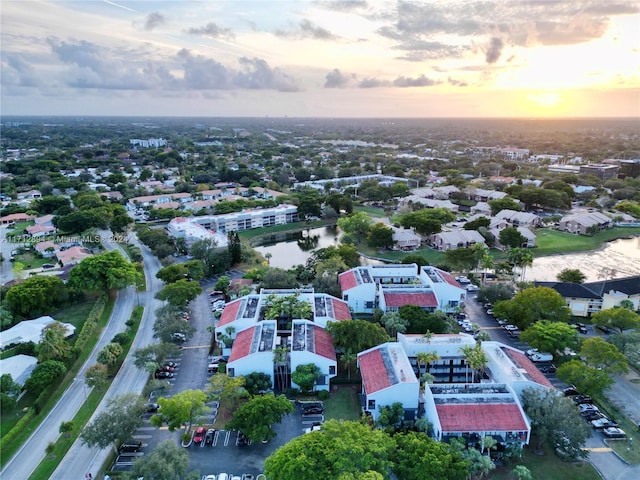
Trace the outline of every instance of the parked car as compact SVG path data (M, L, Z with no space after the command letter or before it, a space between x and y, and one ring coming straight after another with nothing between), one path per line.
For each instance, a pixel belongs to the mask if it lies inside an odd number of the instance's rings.
M578 323L574 325L574 326L579 333L586 334L588 333L588 330L585 324L581 323Z
M147 403L145 406L146 412L151 413L157 413L160 408L159 404L155 403Z
M504 326L508 324L508 320L504 319L496 319L496 321L500 326Z
M55 265L46 263L42 265L42 269L50 269L55 268Z
M490 308L486 310L486 313L489 315L493 315L493 310Z
M468 286L467 284L466 290L469 292L475 292L479 290L479 288L477 285L473 284L469 284Z
M120 450L121 453L136 452L140 451L142 447L142 442L140 441L129 440L121 445Z
M215 429L208 429L205 435L205 437L204 441L206 445L212 445L214 440L215 434Z
M164 371L159 370L155 372L156 379L157 378L159 379L164 378L173 378L175 373Z
M175 368L167 365L161 365L158 370L161 371L170 372L174 372Z
M612 427L619 427L618 423L613 420L604 417L602 418L593 420L590 422L595 429L602 429Z
M314 415L323 414L324 411L322 406L314 405L316 406L312 406L304 407L303 410L303 414L306 415Z
M575 403L579 405L582 404L588 404L593 403L593 399L590 396L586 395L577 395L572 397L572 399Z
M598 407L592 404L581 404L583 405L579 405L580 409L580 415L584 417L585 417L592 413L600 411Z
M556 365L554 364L546 364L548 365L543 365L539 366L539 370L543 373L555 373L557 369Z
M534 362L549 362L553 360L553 355L550 353L542 352L538 352L530 356L530 359Z
M614 330L611 328L605 325L597 325L595 328L606 334L609 334L614 333Z
M193 442L196 443L203 443L206 432L206 429L203 427L198 427L195 432L194 436L193 437Z
M575 388L576 387L572 385L562 390L565 396L571 396L578 395L580 394L578 390Z
M592 412L583 416L584 419L589 422L603 418L605 418L605 415L600 412Z
M243 474L242 476L242 480L254 480L254 476L251 474Z
M216 475L211 474L202 477L202 480L217 480Z
M175 342L180 343L186 342L186 337L183 333L179 332L174 332L176 333L171 334L171 340Z
M165 361L164 363L163 361L163 366L176 367L177 367L177 363L172 361Z
M606 437L611 438L626 438L626 434L625 431L620 428L616 427L608 427L603 429L603 433Z
M237 438L236 445L239 446L244 446L249 445L250 441L248 437L242 432L240 431Z
M502 326L503 329L508 331L511 330L517 330L518 328L517 326L509 324L507 324Z

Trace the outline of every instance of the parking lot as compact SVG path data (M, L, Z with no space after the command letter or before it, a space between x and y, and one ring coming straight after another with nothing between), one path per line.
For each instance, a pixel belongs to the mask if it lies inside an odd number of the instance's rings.
M251 474L255 476L263 472L264 460L278 448L297 436L304 434L305 429L320 425L324 420L324 414L303 414L304 407L321 404L321 402L311 402L310 404L298 403L294 413L284 417L281 423L273 426L277 437L268 443L251 443L243 445L239 440L239 431L216 430L212 443L192 444L187 449L190 455L190 470L198 470L202 476L206 475L224 473L236 475ZM207 327L215 324L217 320L213 315L209 292L217 278L202 284L203 293L191 303L189 321L196 329L194 336L186 342L178 355L167 360L175 363L172 378L164 379L170 384L170 389L153 392L147 400L155 403L160 396L169 396L188 389L205 389L213 372L208 370L212 359L209 353L211 334ZM148 412L143 417L143 424L130 439L141 443L140 449L135 452L127 452L119 457L113 467L114 471L131 470L135 460L149 453L159 444L167 440L180 444L182 431L170 432L167 428L157 429L151 425L149 420L154 413ZM209 413L199 420L199 424L214 425L218 410L218 402L209 402ZM230 272L230 278L239 278L240 272Z

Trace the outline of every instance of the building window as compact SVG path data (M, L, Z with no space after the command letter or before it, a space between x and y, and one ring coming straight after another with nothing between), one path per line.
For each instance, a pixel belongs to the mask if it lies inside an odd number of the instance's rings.
M373 411L375 411L375 400L368 400L368 407L367 405L368 410Z
M329 374L331 375L335 375L336 373L336 366L332 365L330 366L329 367Z
M316 385L327 385L328 383L328 376L326 375L321 375L316 381Z
M344 295L343 298L344 296L343 300L345 301L348 301L348 295Z
M369 308L369 309L374 307L374 302L372 301L369 301L365 302L365 308Z
M227 368L227 373L229 377L234 377L234 368Z

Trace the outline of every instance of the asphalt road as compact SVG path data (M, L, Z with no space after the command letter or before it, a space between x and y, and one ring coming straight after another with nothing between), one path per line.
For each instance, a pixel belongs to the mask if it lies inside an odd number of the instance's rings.
M50 442L55 442L59 436L59 427L62 422L71 421L84 402L90 390L84 383L84 377L87 368L96 363L97 353L118 333L126 329L125 322L129 319L136 297L134 287L119 291L110 320L86 363L82 366L75 380L43 421L21 448L5 466L0 475L1 479L14 480L23 480L28 478L45 456L45 449ZM105 248L109 250L120 247L113 244L105 244ZM64 478L76 478L71 475Z
M10 243L7 238L7 235L12 235L13 231L6 228L8 226L0 226L0 251L4 260L4 261L0 263L0 283L3 284L8 282L13 279L13 264L10 260L12 250L16 250L21 244Z
M134 303L138 302L145 307L141 324L131 349L133 351L154 342L153 335L154 311L163 304L154 298L156 293L162 288L163 283L154 276L161 267L160 263L147 247L140 244L134 235L130 234L134 244L141 248L145 270L147 291L137 294L133 288L128 290L131 294L131 299L126 312L122 317L111 319L123 324L129 319ZM56 470L50 478L59 480L82 479L86 473L91 472L97 479L97 474L110 452L109 448L105 449L89 448L77 440L73 445ZM133 356L128 355L93 417L105 410L107 401L119 395L131 392L141 393L149 376L148 372L136 368L133 364Z

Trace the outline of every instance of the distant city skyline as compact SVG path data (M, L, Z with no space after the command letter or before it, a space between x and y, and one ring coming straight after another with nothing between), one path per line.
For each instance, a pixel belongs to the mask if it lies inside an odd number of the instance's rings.
M260 1L228 0L195 2L177 1L57 1L3 0L0 6L1 55L0 98L1 115L210 116L375 117L640 117L640 4L634 0L547 0L443 1L332 0Z

